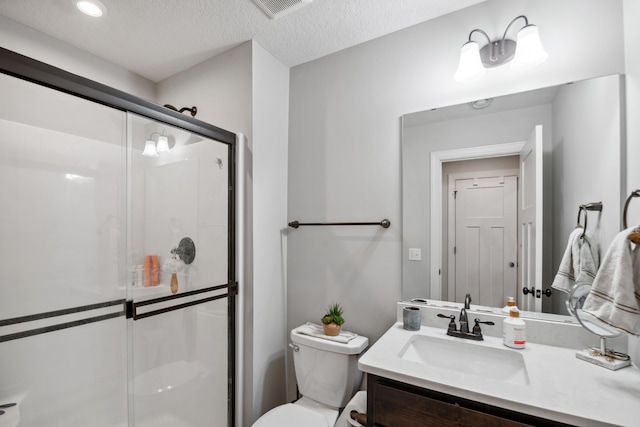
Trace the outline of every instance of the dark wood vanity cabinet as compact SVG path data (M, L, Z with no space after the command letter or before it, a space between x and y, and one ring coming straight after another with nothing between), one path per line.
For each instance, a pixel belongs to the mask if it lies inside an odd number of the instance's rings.
M470 400L410 385L369 374L367 382L367 427L424 427L435 426L439 427L452 426L477 427L568 426L564 424Z

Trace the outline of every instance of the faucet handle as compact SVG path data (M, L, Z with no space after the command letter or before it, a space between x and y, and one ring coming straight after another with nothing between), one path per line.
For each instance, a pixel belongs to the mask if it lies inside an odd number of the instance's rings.
M475 324L472 331L475 334L481 335L481 331L480 324L493 325L495 325L496 324L492 321L480 321L480 319L476 318L474 320Z
M436 315L441 318L449 318L450 320L448 327L448 331L457 331L457 327L455 321L455 315L450 315L440 314L440 313Z

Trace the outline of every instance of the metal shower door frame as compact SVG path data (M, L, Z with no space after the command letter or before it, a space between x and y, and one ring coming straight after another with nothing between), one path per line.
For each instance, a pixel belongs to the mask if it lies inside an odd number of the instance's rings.
M227 289L227 293L213 297L204 297L200 303L226 297L228 301L228 418L230 427L235 425L235 374L236 297L238 293L236 278L236 134L165 107L160 106L127 93L83 77L71 73L4 48L0 48L0 73L8 75L72 95L125 112L129 112L209 138L229 146L228 167L228 247L227 284L209 290ZM121 306L122 309L104 316L98 316L45 328L33 329L6 338L11 340L94 322L122 316L135 319L136 305L131 299L104 303L99 306ZM41 314L38 318L55 317L67 314L68 310L59 310L55 312ZM69 310L76 312L91 311L97 307L77 307ZM31 321L33 316L17 319L21 323ZM179 294L174 298L181 298L185 295Z

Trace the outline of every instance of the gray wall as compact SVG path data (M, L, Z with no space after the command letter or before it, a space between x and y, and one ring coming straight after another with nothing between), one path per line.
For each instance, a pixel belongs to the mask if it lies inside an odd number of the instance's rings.
M553 104L553 142L551 159L553 171L553 198L552 202L553 216L553 272L557 271L570 234L576 226L578 207L583 204L594 202L603 202L603 212L589 212L587 225L599 244L599 251L602 257L614 237L621 229L621 202L626 197L620 172L622 168L621 146L619 142L624 136L621 131L620 93L622 83L619 76L610 76L562 86L556 95ZM560 292L556 292L553 301L554 312L567 313L564 303L566 297Z
M395 302L401 298L401 212L400 117L406 113L598 76L624 72L622 16L622 1L584 0L491 0L472 7L293 68L291 74L289 153L289 220L317 221L391 219L389 230L365 228L302 228L290 234L288 256L288 329L308 321L318 321L324 307L333 300L342 301L346 310L346 328L367 336L374 342L395 320ZM481 28L494 37L500 37L511 19L523 13L539 27L542 40L549 54L548 61L533 70L514 72L508 66L490 70L481 82L460 85L451 79L457 65L459 49L472 29Z

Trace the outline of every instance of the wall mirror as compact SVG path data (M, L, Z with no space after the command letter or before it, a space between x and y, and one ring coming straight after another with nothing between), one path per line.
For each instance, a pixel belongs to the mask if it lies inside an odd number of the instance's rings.
M589 229L596 236L602 257L609 243L620 229L620 206L626 191L622 186L624 79L619 75L612 75L457 105L406 114L402 118L403 237L403 300L418 298L462 302L466 293L471 292L473 303L484 306L503 307L509 295L515 298L521 310L567 315L564 293L550 288L567 244L568 236L577 225L576 216L580 205L593 202L603 202L602 212L589 213Z

